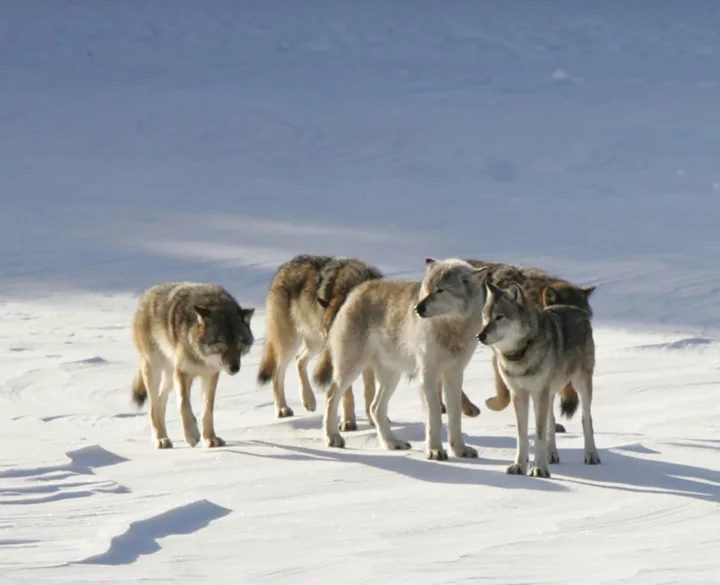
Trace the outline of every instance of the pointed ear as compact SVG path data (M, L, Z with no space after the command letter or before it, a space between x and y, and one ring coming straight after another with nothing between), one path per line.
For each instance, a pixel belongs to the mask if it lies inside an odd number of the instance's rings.
M586 298L589 298L596 289L596 286L592 285L590 286L582 287L581 289L583 293L584 293Z
M425 260L426 269L430 269L433 265L437 263L437 260L428 257Z
M241 315L243 319L243 320L247 326L250 326L250 323L255 311L255 307L250 307L242 309L241 310Z
M203 324L204 320L210 316L211 312L208 308L201 306L195 306L193 307L197 315L199 322Z
M327 309L330 303L327 299L319 297L316 298L317 301L323 309Z
M487 280L485 281L486 297L490 297L491 295L495 297L499 296L502 292L499 288Z
M523 291L519 284L512 282L508 287L507 292L508 296L515 302L521 305L525 303L525 296Z
M542 294L543 308L544 308L558 304L559 298L556 290L550 286L549 286L544 289Z
M466 282L482 284L487 277L488 267L485 267L473 270L468 274L465 277Z

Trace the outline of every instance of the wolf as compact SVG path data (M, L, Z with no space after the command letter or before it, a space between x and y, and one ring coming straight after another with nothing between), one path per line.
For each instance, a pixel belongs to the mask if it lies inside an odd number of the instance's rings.
M285 380L286 370L291 360L295 357L303 407L312 413L316 408L316 400L309 378L307 368L308 362L320 352L325 343L327 332L350 291L365 281L382 278L381 271L357 258L308 255L298 255L279 266L270 284L266 302L266 329L264 350L257 376L258 384L263 386L272 380L276 413L277 418L291 417L295 414L287 404L285 392ZM357 430L352 390L348 390L343 403L343 419L340 425L341 431ZM371 369L363 373L367 411L375 391L375 380Z
M585 310L571 305L553 305L541 310L518 283L510 283L507 289L502 289L487 281L485 305L482 312L482 327L476 336L481 343L492 348L499 373L506 387L510 389L516 414L517 442L515 462L506 469L509 474L526 474L529 457L528 425L529 399L533 400L536 432L534 462L529 472L531 476L550 478L549 463L560 462L555 439L555 422L552 407L552 396L570 382L581 397L583 437L585 464L599 464L600 460L595 444L591 411L595 350L590 314Z
M596 287L592 286L581 287L536 268L478 260L469 259L466 261L477 268L488 268L487 278L489 282L502 289L514 283L521 287L527 301L541 308L555 305L571 305L585 310L592 317L592 310L589 300ZM486 400L485 404L491 411L502 411L510 404L510 393L499 372L494 356L492 362L495 379L496 395ZM572 418L578 407L578 396L571 384L567 384L560 392L561 406L561 414L567 418ZM565 428L556 422L556 432L565 432Z
M388 404L403 374L420 378L426 414L426 458L445 461L448 457L441 440L441 402L437 387L442 384L447 408L450 448L456 457L477 457L477 451L464 443L461 431L461 403L463 372L478 343L476 338L481 322L484 294L482 285L486 268L477 269L461 259L434 260L428 257L424 281L381 279L365 282L354 289L338 312L313 375L314 383L328 390L323 424L326 444L331 447L343 448L346 443L338 431L337 408L339 401L356 378L370 366L376 374L378 387L370 409L381 444L389 450L410 448L410 444L392 434L387 415Z
M262 386L272 381L276 416L282 418L294 416L293 410L287 405L284 382L287 368L291 360L295 357L303 407L313 413L316 408L316 400L307 371L308 362L321 351L330 328L339 310L352 290L361 283L384 277L379 269L357 258L303 254L295 257L279 266L270 284L266 304L266 330L264 350L257 376L258 384ZM357 430L353 393L351 387L343 396L343 416L338 428L343 431ZM365 411L371 423L370 406L376 391L375 377L371 367L363 372ZM463 394L463 411L469 416L477 416L480 410Z
M140 299L133 320L133 340L139 356L139 363L132 389L132 400L139 409L148 399L154 446L161 449L173 448L167 435L165 420L167 399L174 383L177 395L185 441L192 448L201 440L196 419L192 411L190 397L191 385L196 377L201 377L204 396L202 423L202 436L205 447L217 447L226 444L216 434L214 426L214 403L217 384L221 371L233 376L240 371L242 357L248 354L254 342L250 324L255 308L244 308L222 287L216 284L187 282L169 282L156 285L146 290Z

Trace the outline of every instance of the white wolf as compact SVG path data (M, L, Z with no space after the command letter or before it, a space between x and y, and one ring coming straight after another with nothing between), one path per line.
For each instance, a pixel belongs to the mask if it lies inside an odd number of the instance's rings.
M423 282L387 279L379 279L362 283L352 291L336 316L313 377L317 386L329 388L324 419L324 429L327 446L344 448L344 440L338 432L337 410L341 397L368 365L374 369L379 387L370 408L380 442L388 449L410 449L410 444L396 437L390 428L387 411L389 402L403 374L420 378L426 413L426 455L428 459L444 460L448 457L441 440L441 402L438 390L440 383L444 389L448 417L449 441L452 452L459 457L477 457L477 450L464 444L461 431L461 401L463 373L478 343L476 336L482 324L482 310L485 302L484 279L487 268L476 269L464 260L452 259L438 261L428 258L426 262L426 274Z

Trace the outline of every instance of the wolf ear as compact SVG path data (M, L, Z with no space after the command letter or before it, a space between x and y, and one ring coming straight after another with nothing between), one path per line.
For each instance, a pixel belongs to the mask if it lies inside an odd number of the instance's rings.
M557 291L550 286L547 286L543 291L542 296L543 306L544 308L558 304L559 298Z
M584 293L586 298L589 298L596 289L596 286L592 285L589 286L583 287L582 286L581 291Z
M319 297L316 298L317 301L323 309L327 309L330 303L329 302L327 299Z
M519 284L513 282L508 286L507 293L510 298L518 304L524 304L525 300L525 296L523 291Z
M431 268L433 265L437 263L437 260L428 257L428 258L425 259L425 264L427 269Z
M465 276L465 281L472 283L482 283L487 277L488 267L484 267L477 269L473 270Z
M491 295L495 297L501 294L502 292L499 288L487 280L485 281L486 297L490 297Z
M247 308L241 309L241 315L243 320L247 326L250 326L250 323L255 311L255 307L249 307Z
M208 308L196 305L194 308L198 318L198 321L201 323L211 315L211 311Z

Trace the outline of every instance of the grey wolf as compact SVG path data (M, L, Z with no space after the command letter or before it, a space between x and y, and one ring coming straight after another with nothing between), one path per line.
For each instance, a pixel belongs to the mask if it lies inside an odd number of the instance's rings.
M436 460L446 460L448 456L441 441L441 402L437 387L442 386L447 407L450 448L457 457L477 457L477 451L464 443L461 431L461 403L463 372L477 345L476 335L481 325L484 296L483 280L486 269L477 269L461 259L435 260L426 258L426 273L423 281L380 279L365 282L354 289L338 312L313 376L314 382L321 387L329 387L323 424L327 446L342 448L345 444L337 426L337 407L339 401L356 378L370 366L376 374L378 387L370 409L381 444L388 449L409 449L411 445L395 436L390 427L387 414L388 404L403 374L419 377L426 414L426 458Z
M592 286L581 287L536 268L478 260L466 260L472 265L478 268L488 267L487 281L504 290L513 283L520 286L527 301L541 308L556 305L571 305L585 310L592 316L589 300L596 287ZM498 411L503 410L510 404L510 394L498 370L495 357L492 361L495 379L496 395L486 400L486 406L491 410ZM567 418L571 418L578 408L578 396L571 384L567 384L560 392L561 414ZM566 431L562 425L556 423L556 431L561 432Z
M299 255L279 266L270 284L266 302L265 345L257 377L259 385L264 385L272 380L276 413L277 418L291 417L295 414L287 404L285 392L285 377L287 368L294 356L299 379L302 403L306 410L312 412L316 410L316 400L309 379L307 369L308 362L322 350L329 329L348 294L358 285L366 281L383 278L379 270L359 259L327 256ZM357 429L352 389L345 396L343 403L343 420L339 428L346 431ZM372 370L368 370L363 373L365 389L366 411L375 392L375 382Z
M493 349L498 370L506 387L510 390L516 414L517 442L515 462L506 469L509 474L526 474L529 457L528 422L530 396L534 405L536 431L534 462L529 474L538 477L550 477L549 463L560 462L555 439L555 422L552 407L552 396L570 382L579 394L581 401L585 459L585 464L599 464L600 459L595 445L591 409L593 375L595 363L595 350L590 314L586 310L568 305L555 305L541 309L527 297L522 287L516 283L510 283L506 291L486 281L486 302L482 312L482 328L477 335L479 341Z
M249 352L254 341L250 326L254 308L244 308L221 286L207 283L172 282L154 285L141 296L133 321L133 340L139 355L139 365L132 389L132 398L139 409L148 399L154 446L164 449L173 447L165 426L166 403L173 384L176 389L184 436L188 445L194 447L200 440L196 418L192 411L190 397L191 385L196 377L201 378L204 397L204 405L202 417L202 437L206 447L224 446L224 441L216 435L214 424L214 400L220 373L225 372L232 376L240 372L241 358Z

